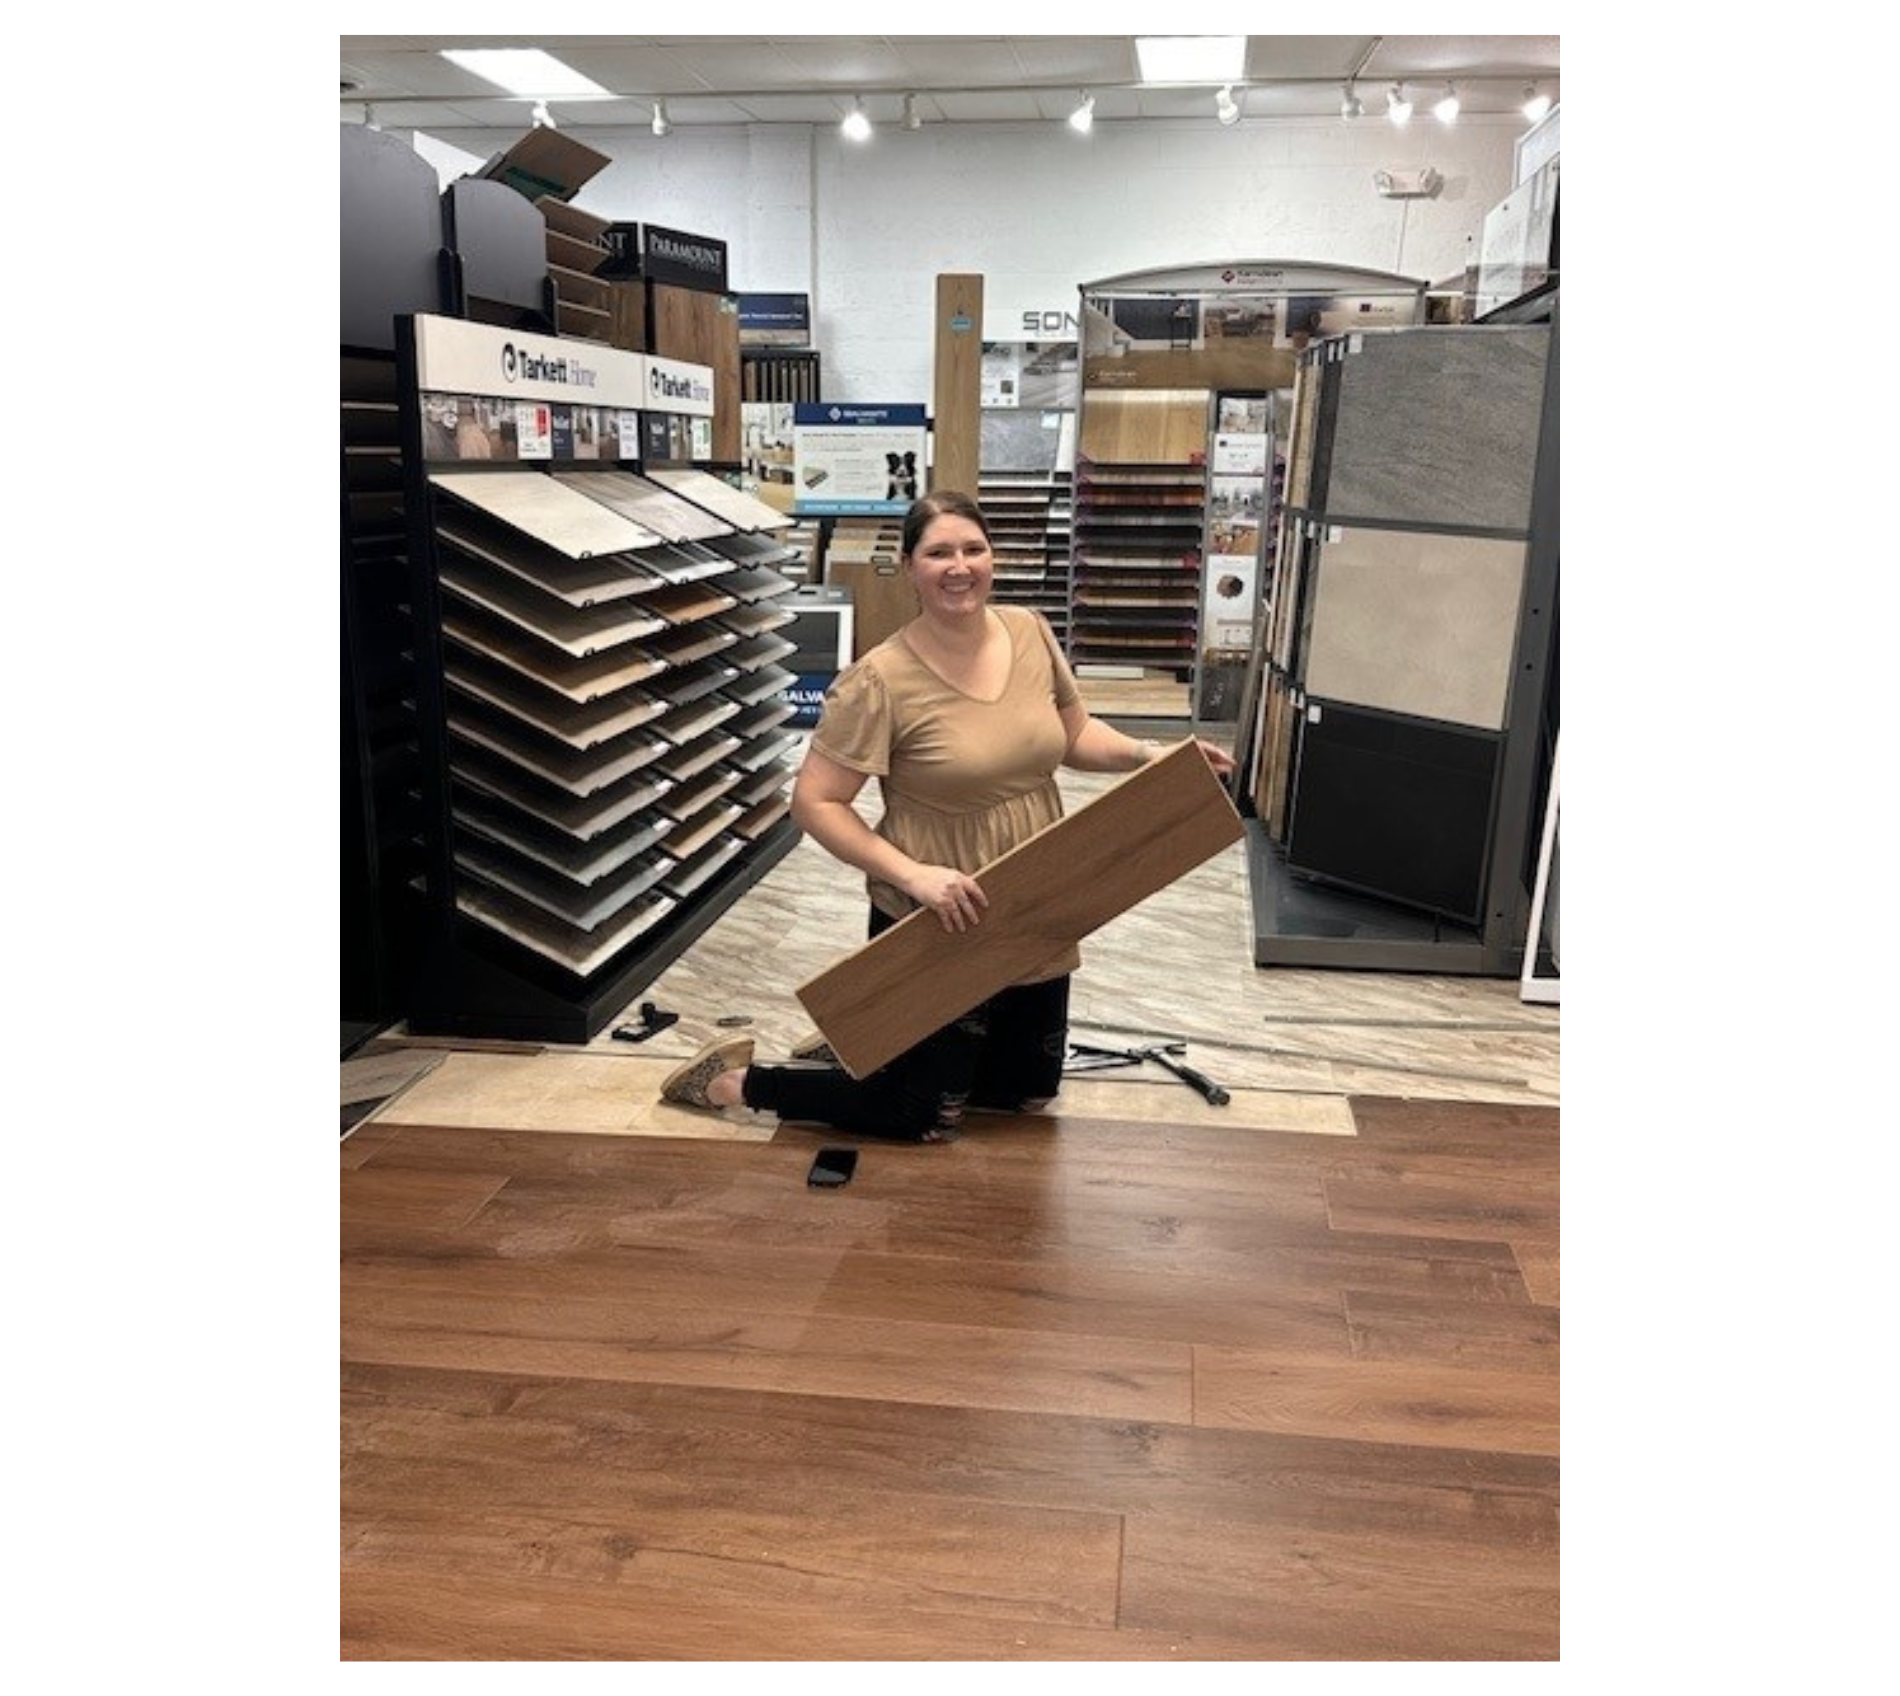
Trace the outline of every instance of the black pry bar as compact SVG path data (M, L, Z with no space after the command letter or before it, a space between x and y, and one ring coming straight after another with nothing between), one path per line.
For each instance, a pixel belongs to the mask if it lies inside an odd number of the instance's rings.
M1170 1058L1172 1054L1184 1051L1186 1044L1153 1045L1132 1049L1115 1049L1071 1042L1069 1046L1074 1054L1115 1058L1135 1062L1152 1059L1193 1088L1211 1105L1226 1105L1232 1100L1228 1092L1196 1069Z

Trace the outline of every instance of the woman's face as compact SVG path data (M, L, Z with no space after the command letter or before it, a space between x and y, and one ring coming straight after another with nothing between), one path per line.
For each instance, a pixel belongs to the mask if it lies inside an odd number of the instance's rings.
M988 600L993 574L992 548L981 527L972 520L954 514L940 514L926 526L913 553L904 561L924 614L946 620L980 616Z

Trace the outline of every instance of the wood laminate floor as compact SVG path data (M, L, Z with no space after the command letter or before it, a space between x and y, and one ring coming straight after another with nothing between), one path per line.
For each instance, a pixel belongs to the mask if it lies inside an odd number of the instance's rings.
M740 1112L664 1125L648 1109L652 1075L738 1017L769 1053L805 1034L793 986L862 935L859 881L803 842L642 995L680 1020L646 1044L425 1043L388 1032L345 1064L341 1153L342 1653L347 1660L1050 1661L1556 1660L1559 1652L1558 1009L1521 1003L1515 982L1254 969L1240 849L1216 859L1086 941L1072 1007L1077 1039L1181 1036L1188 1059L1237 1093L1227 1116L1154 1066L1077 1076L1049 1115L972 1118L959 1142L914 1148L863 1141L854 1182L824 1193L803 1180L823 1133Z

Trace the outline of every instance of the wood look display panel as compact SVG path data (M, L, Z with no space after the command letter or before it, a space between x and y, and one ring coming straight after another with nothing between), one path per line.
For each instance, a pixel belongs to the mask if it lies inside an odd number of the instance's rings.
M939 274L936 279L936 312L933 381L933 445L930 487L975 493L979 479L981 419L982 337L984 278L975 274Z
M1077 449L1078 459L1094 465L1184 463L1204 457L1207 449L1209 394L1205 389L1088 390L1083 397Z
M1183 743L981 870L978 878L990 902L981 923L965 933L945 932L934 912L917 911L796 991L798 998L852 1075L861 1078L998 990L1031 975L1097 928L1242 838L1241 820L1197 745Z
M584 559L595 555L623 553L657 545L664 538L540 472L434 472L428 479L438 490L485 512L571 558Z
M736 464L742 455L740 353L737 300L734 296L654 282L650 284L652 351L662 357L705 366L711 370L714 401L712 424L712 458L723 463Z

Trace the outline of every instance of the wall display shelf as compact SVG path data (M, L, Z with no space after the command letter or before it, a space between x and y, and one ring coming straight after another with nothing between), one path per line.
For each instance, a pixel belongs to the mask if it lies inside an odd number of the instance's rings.
M1074 411L998 407L984 409L980 424L978 499L990 523L995 557L994 598L1003 603L1030 607L1046 616L1066 653L1068 647L1070 554L1072 540L1075 433Z
M426 463L419 456L407 486L410 601L416 611L412 708L421 734L420 869L413 879L416 969L408 1019L416 1033L587 1042L796 840L784 804L789 777L783 638L792 549L753 521L779 517L701 473L664 481L625 464ZM407 431L419 447L426 404L444 389L464 395L488 359L499 374L504 339L534 382L564 382L582 344L421 316L404 324L397 389ZM642 356L611 350L588 386L590 403L628 409L644 398ZM622 439L574 428L553 440ZM531 391L511 404L563 406Z
M1275 566L1280 579L1257 696L1255 821L1249 828L1258 962L1517 976L1521 969L1557 732L1558 444L1557 323L1413 328L1327 339L1305 352L1294 399L1286 516Z

